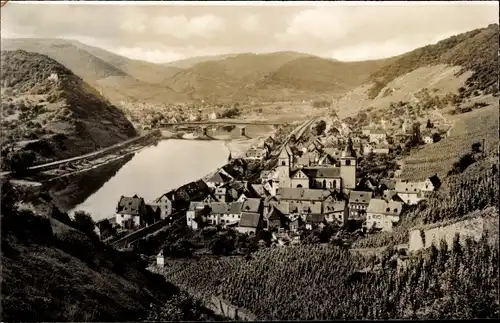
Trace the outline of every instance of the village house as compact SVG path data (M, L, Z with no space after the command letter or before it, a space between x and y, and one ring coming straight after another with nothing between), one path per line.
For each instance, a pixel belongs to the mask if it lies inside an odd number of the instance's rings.
M382 144L378 144L373 147L372 152L376 154L389 154L390 148L391 147L387 144L381 143Z
M215 190L214 195L217 200L221 202L227 202L228 198L228 191L226 187L216 187Z
M408 180L404 181L398 181L395 186L395 190L399 198L405 203L411 205L416 205L421 200L425 198L421 191L422 183L420 182L410 182Z
M249 160L262 160L266 158L267 158L267 156L268 150L264 147L251 147L253 148L248 149L245 154L244 159Z
M147 214L146 203L145 205L144 199L134 195L133 197L129 197L121 196L121 197L116 208L116 213L115 217L117 225L125 229L136 229L140 227L145 218Z
M367 213L366 220L366 227L369 228L379 229L383 231L392 231L393 225L399 221L399 217L402 211L403 204L395 201L387 201L380 199L372 198L367 208L366 213Z
M428 191L428 192L437 190L439 189L441 185L441 181L437 175L433 175L422 182L420 189L423 191Z
M339 201L333 198L333 196L329 196L323 203L323 212L325 219L327 223L335 223L343 228L347 224L348 216L348 207L345 201Z
M382 131L371 131L369 134L369 142L374 143L381 143L386 142L386 137L387 139L386 133Z
M200 202L191 202L189 209L186 213L187 223L188 226L195 230L199 229L203 224L212 225L220 225L225 226L238 223L241 218L241 212L243 204L242 202L231 202L233 203L217 202L208 203Z
M264 218L264 220L265 226L267 230L274 230L287 227L287 217L276 207L272 205L271 206L270 211L268 212Z
M212 189L223 186L230 182L232 178L220 170L218 170L210 177L205 181L207 186Z
M172 202L165 194L150 204L159 206L160 212L160 219L164 219L172 214Z
M235 229L240 233L247 233L251 235L255 235L264 226L262 214L260 213L242 212L240 221L239 221L238 225Z
M288 202L288 210L289 214L298 214L303 216L303 221L306 221L305 216L308 214L323 214L323 203L331 193L325 190L320 190L301 188L279 188L276 197L279 202Z
M432 144L434 141L431 135L426 135L422 137L423 142L426 144Z
M366 220L366 214L368 206L373 196L373 192L369 191L351 191L349 195L349 219L354 220Z
M303 216L303 217L305 225L305 229L308 230L312 230L317 228L321 228L322 229L325 225L325 216L322 214L307 214Z

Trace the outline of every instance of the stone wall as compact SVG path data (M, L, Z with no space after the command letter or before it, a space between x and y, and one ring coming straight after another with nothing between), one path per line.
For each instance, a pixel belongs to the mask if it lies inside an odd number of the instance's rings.
M498 235L498 211L496 211L497 217L488 217L478 216L446 225L442 224L436 224L425 227L416 228L409 231L409 246L408 250L411 252L427 248L434 244L438 249L440 245L440 241L444 239L449 247L451 247L456 234L459 234L461 243L463 243L467 237L471 237L477 241L481 238L486 231L491 231L492 235L490 235L492 239L497 239ZM486 213L491 210L485 210Z

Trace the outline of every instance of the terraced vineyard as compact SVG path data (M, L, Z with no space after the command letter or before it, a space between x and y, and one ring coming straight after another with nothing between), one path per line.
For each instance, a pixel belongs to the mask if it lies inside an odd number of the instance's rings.
M499 120L498 103L484 108L449 118L455 123L450 132L450 136L437 143L427 145L416 151L411 153L409 157L405 158L402 170L402 178L412 180L420 180L438 173L439 177L445 177L447 173L451 168L453 163L461 156L470 151L473 143L485 140L486 152L490 155L495 154L498 150L498 136Z

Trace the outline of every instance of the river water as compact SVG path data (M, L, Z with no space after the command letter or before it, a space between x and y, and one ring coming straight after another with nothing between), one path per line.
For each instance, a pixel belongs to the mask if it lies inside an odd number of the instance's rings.
M229 152L223 141L170 140L162 140L155 146L147 147L140 151L95 192L84 200L84 202L74 207L71 211L82 210L90 213L95 221L112 216L121 195L128 196L137 195L144 198L146 202L150 202L159 197L164 193L190 182L201 178L227 163Z

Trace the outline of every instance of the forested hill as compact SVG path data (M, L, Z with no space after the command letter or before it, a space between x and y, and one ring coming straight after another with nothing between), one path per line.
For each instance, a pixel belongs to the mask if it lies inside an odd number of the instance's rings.
M33 164L87 153L123 141L136 135L135 129L120 110L108 101L69 69L45 55L18 50L2 52L1 80L2 84L2 140L3 158L8 157L5 148L25 147L17 143L28 142L32 148L27 147L25 151L33 151L35 154L29 158ZM10 154L18 154L14 149L8 149Z

